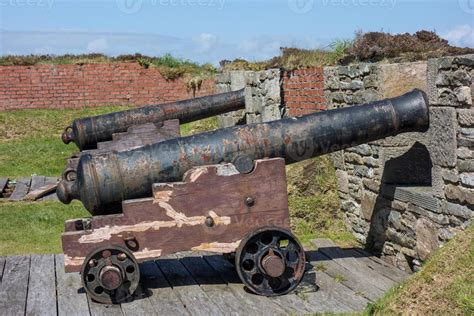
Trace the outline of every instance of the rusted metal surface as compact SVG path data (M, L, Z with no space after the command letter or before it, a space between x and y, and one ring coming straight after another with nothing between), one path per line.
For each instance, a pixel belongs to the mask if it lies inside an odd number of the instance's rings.
M63 142L67 144L73 142L78 146L80 150L92 149L96 148L98 142L102 142L111 140L113 134L127 131L128 128L134 125L139 125L147 123L154 123L174 119L179 119L181 123L185 123L245 108L245 101L244 88L242 90L186 100L177 102L158 105L152 105L140 108L80 119L76 119L71 126L66 127L62 135Z
M93 214L99 215L121 212L121 202L125 200L152 196L152 183L181 181L185 172L194 167L235 161L239 156L246 156L252 160L277 157L284 158L287 165L292 163L405 132L426 131L429 125L429 112L426 96L421 90L415 90L402 96L369 104L316 113L297 118L291 118L265 123L229 128L187 137L173 139L123 152L112 152L97 156L83 155L79 162L76 179L72 181L63 181L59 184L57 193L62 202L67 203L74 199L81 200L86 208Z

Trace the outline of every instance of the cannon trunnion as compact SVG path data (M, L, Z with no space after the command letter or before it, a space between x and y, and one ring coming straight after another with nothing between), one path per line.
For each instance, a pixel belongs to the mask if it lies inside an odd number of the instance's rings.
M429 112L425 94L417 89L400 97L365 105L317 113L297 118L230 128L181 138L164 137L162 141L129 150L81 155L73 178L64 178L57 191L60 200L66 203L78 198L94 216L90 218L66 221L62 238L66 272L81 272L84 288L94 300L105 303L123 302L130 298L137 287L140 275L139 262L182 251L206 251L235 255L235 265L239 276L248 289L260 295L281 295L294 290L303 277L305 261L304 249L290 230L285 165L335 151L406 132L426 131L429 125Z

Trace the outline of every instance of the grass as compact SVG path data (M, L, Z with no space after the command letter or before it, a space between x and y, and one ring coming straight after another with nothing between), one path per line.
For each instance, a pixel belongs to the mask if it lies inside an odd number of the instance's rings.
M430 315L434 314L443 315L474 315L474 223L464 231L460 233L432 256L426 263L421 272L414 275L407 281L398 287L392 289L387 295L367 309L366 313L379 315L415 313L421 315Z
M319 157L291 165L287 167L288 188L290 213L292 224L292 230L299 238L302 243L308 248L312 247L310 240L317 238L327 238L332 240L337 244L341 246L353 246L358 244L352 234L347 231L342 218L343 213L339 206L339 200L337 189L336 177L334 168L328 157Z
M75 218L87 216L89 214L80 203L76 202L69 205L65 205L55 201L48 202L37 202L33 203L21 202L10 202L0 203L0 255L40 253L58 253L62 252L61 248L60 235L63 230L65 220Z
M202 80L213 76L218 71L210 63L201 64L184 59L174 57L170 54L166 54L162 56L156 56L152 57L139 54L129 55L121 55L116 57L112 57L101 54L94 53L90 54L73 55L69 54L65 55L25 55L27 56L14 55L0 56L0 66L6 66L19 65L24 66L28 65L57 64L61 65L68 64L114 63L117 62L136 62L145 68L155 67L159 69L164 78L171 80L183 77L187 79L189 88L199 88Z
M0 112L0 177L8 177L12 178L36 174L48 176L59 176L64 169L65 159L78 149L72 144L66 145L59 139L63 129L72 122L74 118L96 115L126 109L126 107L109 107L88 108L76 110L69 109L55 110L24 110L4 112Z

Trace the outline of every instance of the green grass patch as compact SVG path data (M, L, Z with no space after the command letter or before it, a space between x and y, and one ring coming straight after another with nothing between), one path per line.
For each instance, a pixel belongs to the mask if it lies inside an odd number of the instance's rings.
M65 205L59 202L53 201L47 202L36 202L32 203L20 202L10 202L0 203L0 255L24 254L37 253L62 253L60 235L63 231L65 220L87 216L89 213L83 208L82 204L75 202L70 205Z
M426 263L421 271L415 274L403 284L394 288L381 299L368 307L365 313L378 315L415 313L421 315L463 315L474 315L474 225L472 224L466 230L460 233L432 256Z
M310 240L317 238L327 238L332 240L337 244L341 246L352 246L357 244L356 240L350 232L348 232L342 218L343 213L339 205L339 200L337 189L335 170L329 157L319 157L287 166L287 172L290 214L291 218L292 230L306 247L312 247Z
M60 136L64 128L72 123L75 118L97 115L127 109L123 106L106 106L102 107L78 109L48 110L25 110L0 112L0 177L8 177L13 178L35 174L47 176L60 176L65 166L65 159L78 150L74 144L65 145L61 140Z

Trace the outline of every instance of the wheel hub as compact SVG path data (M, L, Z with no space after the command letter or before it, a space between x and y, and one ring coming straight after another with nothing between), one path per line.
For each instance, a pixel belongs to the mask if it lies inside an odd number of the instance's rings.
M119 268L115 266L107 266L103 268L102 268L99 275L100 282L103 287L108 290L114 290L120 287L123 281L122 274Z
M283 260L280 256L276 255L274 251L270 250L268 254L262 259L262 263L261 263L263 268L268 275L275 278L280 276L284 273L285 269L285 264Z

